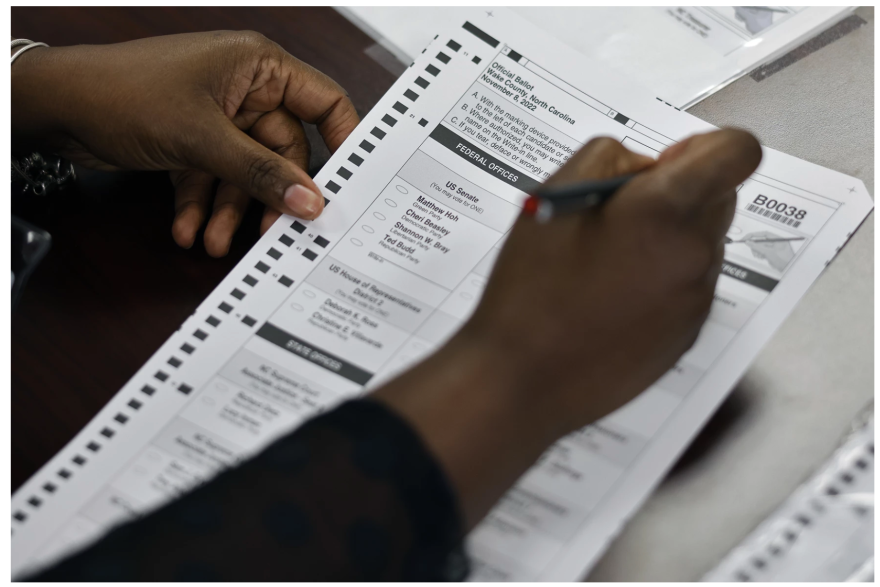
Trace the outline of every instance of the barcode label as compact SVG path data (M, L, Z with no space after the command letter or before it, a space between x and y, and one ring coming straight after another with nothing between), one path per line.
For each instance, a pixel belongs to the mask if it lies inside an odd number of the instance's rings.
M776 221L796 228L800 226L801 222L793 218L753 204L747 204L747 211L753 212Z

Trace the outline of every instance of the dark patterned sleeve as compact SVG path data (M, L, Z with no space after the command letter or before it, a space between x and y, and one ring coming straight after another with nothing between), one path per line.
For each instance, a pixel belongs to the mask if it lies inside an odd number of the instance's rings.
M457 500L447 478L418 435L401 418L379 403L368 399L352 400L310 421L242 465L226 471L177 500L141 518L114 529L94 545L31 578L40 581L165 581L169 580L302 581L382 581L401 580L424 581L461 580L467 576L468 565L462 549L463 529Z

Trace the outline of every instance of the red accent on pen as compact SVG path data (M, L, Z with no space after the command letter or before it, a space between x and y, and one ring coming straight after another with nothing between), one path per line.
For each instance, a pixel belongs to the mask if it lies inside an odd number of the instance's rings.
M530 216L534 216L537 212L539 207L540 199L534 196L529 196L525 202L523 207L524 213Z

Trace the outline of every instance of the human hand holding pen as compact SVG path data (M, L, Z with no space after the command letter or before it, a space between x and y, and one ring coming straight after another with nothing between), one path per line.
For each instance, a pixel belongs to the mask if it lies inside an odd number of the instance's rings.
M519 218L500 253L478 309L461 331L435 355L374 394L414 424L445 468L457 490L469 525L479 521L509 486L557 439L610 413L650 386L693 344L710 309L724 251L723 240L732 219L736 200L735 187L751 174L761 160L761 147L749 133L724 130L692 137L666 150L656 162L631 152L613 139L592 140L547 182L550 186L638 173L606 203L580 213L564 214L542 223L526 213Z

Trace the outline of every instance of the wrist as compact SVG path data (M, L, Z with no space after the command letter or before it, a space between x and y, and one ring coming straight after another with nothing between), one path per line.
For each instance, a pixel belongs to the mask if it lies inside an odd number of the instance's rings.
M67 68L63 65L65 48L37 47L21 54L11 66L11 122L13 145L37 145L55 133L63 132L65 114L69 109L69 89Z
M458 494L467 526L474 526L501 496L540 456L550 445L567 431L557 423L549 412L552 402L539 402L537 390L525 388L518 366L510 362L503 352L471 335L465 329L429 359L376 391L373 398L385 403L407 420L420 435L449 477Z

